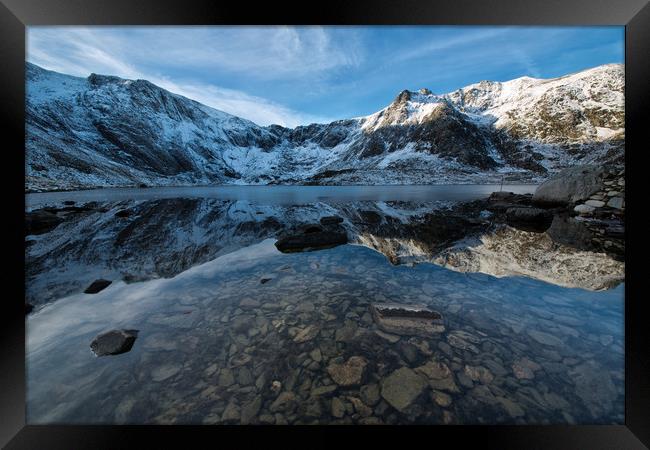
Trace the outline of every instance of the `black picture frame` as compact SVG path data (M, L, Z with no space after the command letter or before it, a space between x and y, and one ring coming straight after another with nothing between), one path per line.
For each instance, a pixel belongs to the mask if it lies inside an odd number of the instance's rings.
M475 443L483 448L626 449L646 448L650 443L650 376L644 298L640 294L643 267L633 261L635 255L641 256L642 248L630 244L644 223L637 219L627 220L625 300L625 426L456 426L420 427L258 427L144 426L25 426L25 412L24 215L24 167L25 27L33 25L142 25L255 24L394 25L398 24L469 25L625 25L625 107L626 129L627 215L640 215L644 208L642 195L639 204L635 186L640 183L643 153L647 152L648 130L642 114L650 103L648 84L650 77L650 4L644 0L536 0L532 1L502 0L497 1L457 0L442 2L415 0L332 0L325 2L296 4L271 2L254 5L244 2L221 3L208 1L134 0L0 0L1 102L5 170L1 178L7 199L4 222L10 226L6 233L4 283L12 288L4 291L0 378L2 396L0 400L0 444L9 449L36 448L130 448L140 441L145 447L190 446L188 439L206 439L211 445L223 445L224 436L235 437L239 446L245 446L253 439L274 439L287 432L302 434L292 441L282 437L279 443L303 445L337 445L347 440L350 431L361 434L366 446L381 443L410 446L415 435L432 445Z

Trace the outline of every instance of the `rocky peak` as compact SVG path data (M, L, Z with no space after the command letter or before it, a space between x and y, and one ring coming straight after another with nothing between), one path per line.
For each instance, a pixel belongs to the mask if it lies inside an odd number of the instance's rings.
M100 86L111 83L117 83L123 81L120 77L108 75L103 75L92 73L88 77L89 83L93 86Z
M418 93L422 95L431 95L432 93L429 89L425 88L420 88L422 89L419 89Z
M398 104L405 103L411 99L411 92L408 90L402 90L395 99L393 103Z

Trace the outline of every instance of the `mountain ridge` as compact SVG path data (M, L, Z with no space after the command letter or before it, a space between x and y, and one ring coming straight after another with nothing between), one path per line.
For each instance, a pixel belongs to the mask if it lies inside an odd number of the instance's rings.
M262 126L170 92L146 80L129 80L109 75L92 74L86 78L61 74L27 63L26 189L32 191L146 184L150 186L233 184L430 184L456 182L497 182L505 177L524 182L537 182L572 164L600 162L622 163L624 138L623 65L609 64L552 79L519 78L504 82L482 81L440 96L426 89L400 92L391 104L372 115L320 124L303 125L290 129L278 125Z

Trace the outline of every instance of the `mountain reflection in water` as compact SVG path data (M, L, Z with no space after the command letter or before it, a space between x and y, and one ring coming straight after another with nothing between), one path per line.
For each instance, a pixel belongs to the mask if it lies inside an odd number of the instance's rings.
M599 276L617 278L624 264L601 255L559 246L542 233L528 232L491 223L489 215L449 200L421 201L330 201L284 204L210 198L160 198L76 204L52 230L27 237L27 299L38 306L27 321L27 423L520 423L623 423L623 285L607 290L580 280L572 281L558 268L538 267L543 252L562 256L561 264L579 272L581 259L599 267ZM370 311L373 303L419 304L442 313L445 331L427 336L392 335L379 329ZM277 237L318 221L324 216L339 216L351 244L318 251L283 254L274 245ZM96 335L112 329L139 329L139 335L129 353L95 358L88 346ZM82 290L99 277L114 281L98 294L84 294ZM469 242L471 256L454 249ZM567 287L572 282L584 284L585 289ZM489 268L481 255L495 259Z

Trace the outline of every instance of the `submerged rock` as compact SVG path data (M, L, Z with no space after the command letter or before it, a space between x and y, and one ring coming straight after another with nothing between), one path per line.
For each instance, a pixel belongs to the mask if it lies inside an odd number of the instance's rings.
M343 363L332 363L327 367L327 371L336 384L343 386L352 386L361 384L362 381L365 374L368 363L365 358L358 356L353 356Z
M424 391L428 385L424 378L419 375L412 370L406 367L402 367L392 373L381 382L381 396L392 406L399 411L403 411L413 403Z
M441 314L426 307L421 305L409 305L386 303L371 304L370 309L374 319L378 327L385 332L400 335L415 335L428 336L434 333L442 333L445 329Z
M87 287L84 291L84 293L89 294L93 294L97 293L101 291L107 287L112 283L112 281L103 279L99 279L97 280L96 280Z
M111 330L111 331L98 335L90 344L91 349L95 354L96 356L115 355L125 353L131 350L134 342L138 335L138 330Z

